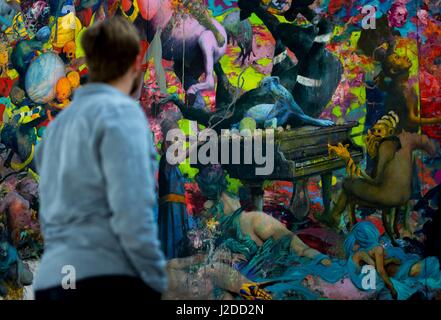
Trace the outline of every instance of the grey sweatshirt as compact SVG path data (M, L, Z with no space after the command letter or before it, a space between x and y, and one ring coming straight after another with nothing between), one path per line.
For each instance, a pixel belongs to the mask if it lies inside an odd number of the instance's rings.
M35 159L39 175L40 219L45 245L44 252L35 281L34 288L38 290L61 285L66 272L74 267L76 281L96 276L115 275L138 276L153 289L163 293L167 286L164 257L160 248L154 214L157 209L157 199L155 183L155 152L148 123L145 116L137 102L113 87L105 84L92 83L78 89L70 106L51 122L37 147Z

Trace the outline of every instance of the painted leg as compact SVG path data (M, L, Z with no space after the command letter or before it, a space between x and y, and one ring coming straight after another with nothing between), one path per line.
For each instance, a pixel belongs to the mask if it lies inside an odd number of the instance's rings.
M214 89L215 85L214 73L213 69L214 65L214 50L217 45L213 33L209 31L204 31L199 39L199 44L201 48L204 57L205 73L205 81L194 85L189 88L187 92L189 94L195 94L200 91Z
M238 89L234 88L229 81L220 63L219 62L214 65L214 71L217 77L216 98L216 108L219 109L225 108L232 103L234 95Z
M356 206L355 202L351 201L350 200L348 208L349 210L349 224L350 228L348 229L352 230L353 226L357 223L357 220L355 210Z
M333 229L337 229L340 223L341 217L348 204L348 197L345 191L343 190L342 190L336 203L335 203L333 208L329 210L328 214L324 214L316 215L315 218L322 223Z
M395 236L395 237L399 239L400 238L400 234L398 226L400 213L400 207L395 207L397 208L394 208L392 216L393 220L391 221L391 225L392 225Z
M331 197L332 179L332 172L328 173L326 173L321 175L322 185L322 195L324 210L323 214L327 216L330 212Z
M212 32L216 39L218 46L220 47L224 46L225 42L225 38L214 24L212 18L208 13L208 11L199 3L191 1L192 2L189 2L188 8L190 12L202 26Z
M404 214L403 221L404 231L408 234L412 234L412 231L410 226L411 212L412 212L408 203L407 202L404 208Z
M383 210L382 215L383 225L387 234L391 240L391 241L394 246L398 246L398 244L396 243L392 228L391 229L391 224L389 220L393 220L389 218L391 218L392 210L394 209L389 208Z
M293 182L294 185L293 190L293 197L291 201L290 209L297 221L303 221L308 216L310 209L310 201L307 186L309 179L305 177L305 179L298 180Z

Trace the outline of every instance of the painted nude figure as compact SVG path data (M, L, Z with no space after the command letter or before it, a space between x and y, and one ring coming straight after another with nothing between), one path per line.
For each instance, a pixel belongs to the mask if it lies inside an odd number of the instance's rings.
M204 6L197 1L186 2L170 0L140 0L136 2L123 0L122 10L128 15L135 10L139 11L142 23L135 24L141 26L148 42L152 42L155 35L160 34L162 51L162 59L174 61L174 70L183 84L187 94L196 95L199 91L214 89L215 83L213 67L221 58L225 54L227 45L227 35L225 30L219 22L209 17ZM206 79L199 83L199 77L204 74Z
M340 81L342 70L342 66L339 60L326 50L326 45L332 34L332 25L320 17L308 16L314 22L308 27L302 27L289 23L283 23L274 15L261 6L258 0L238 1L241 17L248 16L254 13L261 19L270 32L276 42L275 52L273 59L273 69L271 75L280 78L280 84L290 92L294 100L301 108L306 115L317 119L331 99ZM238 87L233 86L218 62L213 66L217 77L216 100L216 112L209 112L203 109L198 105L190 103L186 106L174 97L170 98L181 110L186 118L210 127L218 131L229 128L243 119L247 111L256 105L276 103L275 98L260 87L246 92L238 97L237 93L241 91ZM287 123L293 127L299 125L298 117L291 117ZM288 49L295 53L298 63L292 60L287 53Z
M378 148L376 163L376 167L372 177L365 174L359 177L348 177L343 180L343 189L337 202L331 212L329 216L324 219L330 221L335 226L339 224L341 215L348 205L350 209L350 220L352 225L356 223L355 210L355 206L360 205L366 207L377 208L385 210L391 210L404 206L411 197L412 187L413 152L417 150L421 150L432 156L435 154L436 150L435 144L425 135L414 134L404 131L397 136L392 136L381 139ZM385 223L386 232L394 239L389 223ZM383 213L383 220L385 221L386 217L391 215Z
M402 248L396 248L382 243L379 232L375 225L369 221L363 221L356 224L345 240L344 247L347 260L347 269L350 279L359 290L364 291L375 291L383 299L392 299L407 300L415 294L419 292L424 292L430 295L431 291L435 292L441 288L441 278L439 262L435 257L428 257L422 260L418 255L406 253ZM377 279L375 288L368 288L363 284L363 280L366 274L361 271L364 266L370 266L374 268Z
M245 211L242 207L239 199L226 190L227 183L222 168L218 165L206 167L195 177L203 196L210 200L205 204L210 216L219 221L221 233L229 242L228 238L232 236L235 243L240 243L235 247L242 252L237 252L245 255L248 260L253 254L258 252L260 247L264 246L267 241L284 242L288 250L297 256L315 260L323 265L327 266L331 265L331 260L325 255L307 245L297 236L289 230L280 222L271 216L263 212L251 211Z

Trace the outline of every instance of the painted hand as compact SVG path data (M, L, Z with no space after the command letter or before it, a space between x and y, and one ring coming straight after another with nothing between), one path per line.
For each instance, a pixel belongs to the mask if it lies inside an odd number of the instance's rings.
M351 159L351 155L348 149L349 145L344 145L341 143L340 142L337 146L333 146L329 144L328 143L328 148L329 156L334 157L332 156L336 156L346 162L350 160L348 159Z
M256 283L246 283L241 287L240 292L240 296L246 300L272 300L272 296L269 292L264 289L260 288L258 284Z
M317 119L317 125L321 126L322 127L328 127L333 126L336 124L333 121L325 119Z
M347 173L350 177L359 176L361 175L361 170L354 162L348 149L347 149L349 145L347 145L343 146L340 142L337 146L328 145L329 156L336 156L346 162L346 171Z

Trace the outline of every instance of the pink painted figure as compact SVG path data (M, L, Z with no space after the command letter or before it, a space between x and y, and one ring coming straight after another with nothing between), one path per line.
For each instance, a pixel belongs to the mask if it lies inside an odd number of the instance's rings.
M145 27L147 39L150 43L159 30L162 32L162 57L166 60L174 61L174 69L179 78L184 82L184 86L188 94L196 94L201 91L214 89L215 83L213 67L221 58L225 54L227 46L227 41L223 41L223 45L219 45L221 38L227 39L227 35L223 26L216 19L211 19L210 23L217 29L217 32L209 30L207 21L203 20L203 15L197 19L191 9L187 10L181 10L190 6L190 1L160 0L138 0L137 3L140 15L145 23ZM123 0L123 11L128 12L132 9L133 2L128 0ZM199 77L204 74L206 77L199 83ZM191 6L196 6L192 2Z

